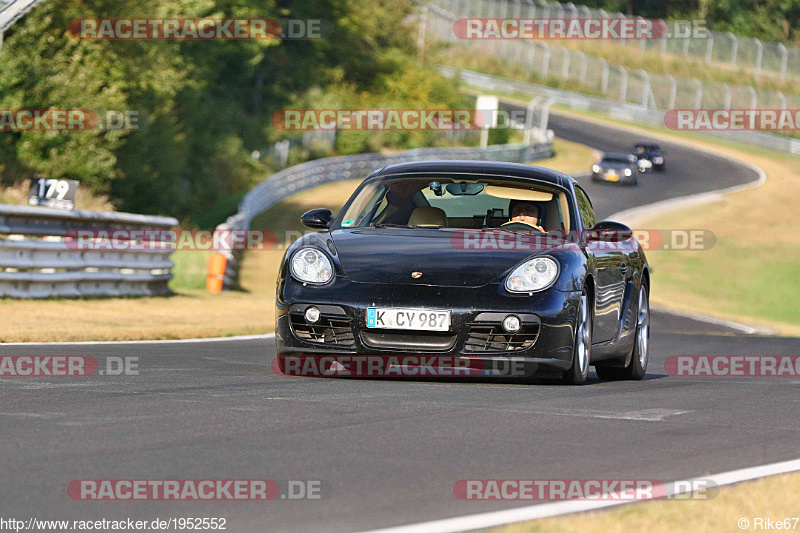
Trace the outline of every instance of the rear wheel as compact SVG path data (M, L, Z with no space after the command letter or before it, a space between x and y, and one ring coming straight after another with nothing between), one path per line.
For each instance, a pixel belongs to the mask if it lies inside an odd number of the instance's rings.
M633 352L629 365L624 368L596 366L596 371L599 378L607 380L641 380L645 375L649 360L649 326L650 316L647 286L643 281L640 289L639 298L639 307Z
M576 331L573 349L572 365L570 369L564 372L562 376L562 382L566 384L579 385L584 383L587 379L590 363L591 344L593 321L593 316L587 291L585 288L581 295L579 303L579 307L576 320Z

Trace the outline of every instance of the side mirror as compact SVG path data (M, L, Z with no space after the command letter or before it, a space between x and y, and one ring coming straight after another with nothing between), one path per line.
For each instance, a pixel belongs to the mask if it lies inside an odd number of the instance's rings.
M584 239L585 243L594 242L623 242L632 238L633 234L632 230L627 226L618 222L610 221L601 221L596 223L594 227L586 231Z
M301 217L301 221L305 226L316 229L327 229L333 217L333 212L329 209L319 208L317 209L313 209L304 213Z

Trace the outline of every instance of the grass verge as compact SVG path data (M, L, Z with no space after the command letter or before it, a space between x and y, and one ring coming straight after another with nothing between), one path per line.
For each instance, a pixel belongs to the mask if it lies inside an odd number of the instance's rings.
M576 113L559 109L563 113L603 123L624 125L626 129L668 141L681 143L754 164L765 172L767 180L762 186L731 193L712 203L680 209L637 222L637 227L652 229L708 229L716 235L716 244L709 250L686 251L668 250L649 251L647 255L654 271L652 293L652 301L662 306L686 312L700 313L724 319L740 321L787 335L800 336L800 285L796 282L795 273L800 271L800 214L796 207L800 192L800 158L724 141L711 140L702 136L677 134L666 129L635 126L585 113Z
M590 512L514 524L493 529L493 533L537 533L541 532L556 533L578 532L585 533L620 533L632 531L651 533L672 533L678 531L687 531L687 525L696 532L733 531L764 529L755 527L755 517L767 517L775 521L790 517L797 517L797 496L800 485L800 474L794 473L770 477L720 488L718 494L712 500L669 500L629 504L606 511ZM749 527L740 528L737 521L742 517L749 521Z
M274 296L277 273L288 239L307 229L300 224L299 217L302 212L315 207L328 207L337 212L359 183L361 179L324 185L292 196L254 221L254 228L268 228L278 233L278 245L274 250L249 252L246 256L241 274L241 282L246 292L225 292L214 296L204 290L208 252L180 251L170 257L176 265L171 286L176 293L171 297L69 300L0 300L0 316L4 317L0 331L0 342L53 342L60 341L170 339L258 334L272 331L274 327ZM536 163L568 172L584 171L592 162L591 151L584 146L557 140L555 144L556 157ZM48 327L35 327L45 323Z

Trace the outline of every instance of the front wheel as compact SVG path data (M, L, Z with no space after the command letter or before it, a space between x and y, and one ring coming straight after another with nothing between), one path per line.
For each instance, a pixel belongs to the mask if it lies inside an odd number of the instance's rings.
M650 331L649 327L650 315L647 285L643 282L640 289L639 298L639 311L637 317L637 323L635 341L631 361L626 368L596 366L595 369L599 378L609 380L641 380L645 375L649 360L649 339Z
M579 307L576 320L576 333L573 348L572 367L563 373L562 382L566 384L577 385L583 384L587 379L590 363L593 320L593 313L590 307L590 302L587 291L584 289L581 295L579 303Z

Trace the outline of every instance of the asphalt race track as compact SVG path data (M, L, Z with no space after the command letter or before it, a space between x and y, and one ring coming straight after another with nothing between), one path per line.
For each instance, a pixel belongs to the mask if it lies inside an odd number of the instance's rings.
M460 479L511 478L537 479L636 478L673 480L798 458L798 381L791 378L679 378L667 376L663 363L669 355L797 355L798 340L749 335L729 327L653 312L651 358L647 379L640 382L599 382L593 375L586 386L528 385L499 380L460 381L290 378L273 375L269 364L274 354L272 338L210 342L0 346L0 355L91 355L105 368L106 357L137 357L140 374L81 378L3 378L0 393L1 452L0 516L21 519L166 519L172 517L226 517L229 531L352 531L407 524L525 505L529 502L471 502L455 499L452 486ZM325 500L254 502L100 502L71 500L66 491L69 481L77 479L248 479L325 480ZM754 171L717 157L666 144L667 171L642 175L640 186L631 188L586 184L600 217L635 205L754 181ZM553 114L550 124L558 136L606 150L625 150L642 138Z

